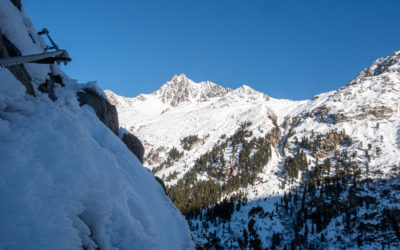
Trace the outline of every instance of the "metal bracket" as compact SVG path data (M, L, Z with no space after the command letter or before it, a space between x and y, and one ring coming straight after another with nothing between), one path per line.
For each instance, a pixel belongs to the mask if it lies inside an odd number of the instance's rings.
M55 42L54 41L49 34L49 31L45 28L43 28L42 31L38 32L39 35L46 35L48 39L52 45L52 47L48 46L45 49L46 52L48 49L52 49L59 50L59 48Z

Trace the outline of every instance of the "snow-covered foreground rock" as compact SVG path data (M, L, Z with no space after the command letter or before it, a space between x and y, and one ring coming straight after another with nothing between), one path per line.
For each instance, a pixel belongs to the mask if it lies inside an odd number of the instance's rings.
M400 50L390 56L378 59L347 85L337 90L315 96L312 100L296 101L275 99L245 86L234 90L209 82L195 83L183 74L174 77L153 94L143 94L133 98L121 97L109 90L105 91L111 103L116 105L122 127L138 136L146 148L145 165L166 182L168 195L187 217L197 243L207 248L221 246L225 248L321 248L398 248L400 240L400 105Z
M5 104L6 108L1 111L0 128L1 181L0 212L1 221L0 232L0 247L6 249L78 249L83 245L89 247L98 246L102 249L184 249L190 247L190 235L183 217L164 194L164 190L155 180L152 173L143 168L139 161L111 131L103 125L89 108L80 108L74 96L53 103L45 96L33 98L29 97L14 100Z
M186 220L166 195L160 184L154 179L154 175L146 169L118 137L98 119L93 109L86 105L80 106L77 100L77 92L85 88L91 88L101 92L92 84L78 84L59 70L58 66L26 64L25 68L29 74L36 96L26 94L25 88L7 68L0 68L0 249L182 249L190 249L194 247ZM14 44L24 55L42 52L45 45L44 39L40 38L22 9L21 11L10 0L0 0L0 26L1 34ZM54 91L57 101L52 101L47 94L39 92L37 87L49 78L48 73L61 75L65 86L56 84Z

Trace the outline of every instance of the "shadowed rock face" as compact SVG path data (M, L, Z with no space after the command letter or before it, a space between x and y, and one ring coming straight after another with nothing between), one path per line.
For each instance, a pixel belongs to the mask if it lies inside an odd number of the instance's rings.
M28 73L22 63L21 65L17 65L9 67L7 67L9 71L13 74L15 78L21 82L26 88L26 93L31 95L35 95L34 88L32 84L32 81ZM0 58L11 57L20 56L22 55L19 49L4 36L0 29Z
M98 118L113 132L118 136L118 131L119 127L118 116L117 111L114 105L110 104L105 98L101 96L95 91L86 87L82 92L77 93L79 102L81 106L86 104L92 107L95 111Z
M95 111L98 118L112 131L118 136L119 134L119 127L118 116L116 108L107 100L103 97L99 95L96 91L89 88L85 88L82 92L77 93L80 105L88 105L92 107ZM122 140L131 152L143 163L143 159L145 150L143 145L139 138L125 130L121 134Z
M49 79L46 79L46 81L38 86L38 90L42 92L43 93L47 93L50 99L54 101L58 99L57 98L54 92L54 90L55 84L59 84L61 87L65 87L65 85L61 76L59 75L54 75L49 73Z
M162 179L155 175L154 176L156 180L162 187L164 191L165 192L166 192L166 188L164 183Z
M145 153L144 147L140 140L134 135L129 133L125 133L122 138L122 140L126 145L131 152L136 155L136 156L140 161L143 165L143 161L144 151Z
M20 11L22 7L21 0L11 0L12 4L13 3Z

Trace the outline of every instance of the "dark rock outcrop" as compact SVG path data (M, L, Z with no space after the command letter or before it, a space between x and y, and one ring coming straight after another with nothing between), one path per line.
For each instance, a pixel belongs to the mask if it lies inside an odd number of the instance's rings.
M31 95L35 95L34 89L31 78L22 63L21 65L17 65L9 67L7 67L9 71L13 74L15 78L21 82L26 88L26 93ZM12 42L7 39L7 37L2 34L1 29L0 32L0 58L11 57L20 56L22 55L20 51Z
M162 179L157 176L154 176L156 180L162 187L164 191L165 192L166 192L166 188L164 183Z
M118 116L117 111L114 105L110 104L107 99L100 95L94 90L89 88L84 88L82 91L77 93L79 102L81 106L84 105L88 105L92 107L96 113L97 117L115 134L118 135L119 125Z
M9 0L19 9L17 10L21 10L22 7L21 0Z
M316 146L317 150L316 155L319 158L323 158L334 153L339 145L344 145L348 146L352 144L353 143L351 138L347 135L343 133L339 133L335 131L333 131L324 135L318 136L317 137L316 142Z
M98 94L95 90L88 88L84 88L82 91L77 93L80 105L89 105L95 110L96 114L101 121L112 131L118 136L119 134L119 127L118 114L116 108L106 99L102 96ZM121 139L132 153L143 163L144 153L145 152L144 147L141 141L134 135L123 129L120 134Z
M124 133L122 137L122 140L130 150L140 161L143 165L143 159L145 150L143 145L139 139L139 138L132 134L128 133Z
M65 87L65 85L61 76L59 75L54 75L49 73L49 78L43 83L38 86L38 90L42 92L43 93L47 93L48 95L51 100L56 101L57 99L57 98L54 92L54 88L56 84L60 85L61 87Z
M374 62L374 63L361 73L362 74L363 74L367 77L376 76L380 75L386 72L389 72L398 71L398 67L391 67L397 65L400 63L400 51L398 51L389 56L388 56L384 58L380 58Z

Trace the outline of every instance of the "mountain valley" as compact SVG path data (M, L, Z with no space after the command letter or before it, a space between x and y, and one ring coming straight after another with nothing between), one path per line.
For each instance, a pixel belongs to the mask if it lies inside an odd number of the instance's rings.
M399 248L400 198L400 106L400 50L392 55L379 59L339 90L317 95L311 100L297 101L276 99L255 90L246 85L234 90L209 82L195 83L183 74L174 77L153 94L142 94L134 98L121 97L109 90L104 91L109 101L117 107L121 126L138 137L145 146L144 165L165 182L167 194L186 217L199 248L252 248L292 249L349 248Z

